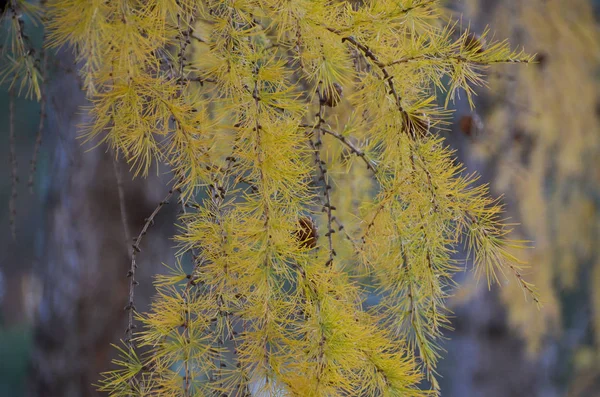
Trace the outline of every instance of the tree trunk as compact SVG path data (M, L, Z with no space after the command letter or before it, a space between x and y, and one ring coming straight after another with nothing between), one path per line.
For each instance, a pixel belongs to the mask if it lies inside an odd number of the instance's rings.
M98 381L100 372L108 370L114 351L110 344L124 338L128 289L127 273L130 265L131 242L126 241L113 155L107 152L105 144L91 150L92 144L82 144L80 124L88 121L82 106L86 103L72 59L65 51L57 55L58 63L48 88L48 127L45 133L53 150L49 192L45 200L46 211L44 253L36 271L43 283L43 296L36 319L29 391L31 396L67 397L96 396L94 384ZM142 244L137 278L141 284L136 290L136 307L142 311L152 290L150 276L157 272L161 261L172 261L169 236L173 234L175 205L164 207ZM123 181L124 206L130 235L137 235L144 222L169 189L164 178L135 179L132 183L126 164L120 167Z

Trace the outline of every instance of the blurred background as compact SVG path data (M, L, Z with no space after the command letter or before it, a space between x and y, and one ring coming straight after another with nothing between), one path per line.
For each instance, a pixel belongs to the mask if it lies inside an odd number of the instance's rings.
M490 290L472 280L467 272L460 281L463 285L450 302L454 314L453 328L443 346L448 351L439 367L443 397L568 396L600 396L600 0L462 0L447 3L461 25L481 32L489 25L497 38L509 38L512 45L538 55L536 65L495 65L488 74L489 87L479 89L475 112L463 100L456 101L453 127L443 133L469 172L478 172L504 202L508 216L516 223L515 236L531 241L534 248L522 254L530 265L526 277L538 287L544 307L527 304L519 287L511 284ZM15 155L18 182L13 193L11 177L9 97L5 86L0 92L0 198L0 396L93 396L98 373L108 369L113 349L109 346L123 337L126 325L127 273L130 263L128 237L136 234L168 190L168 169L154 169L149 179L132 179L126 166L118 162L101 147L90 151L94 143L83 144L77 137L78 126L85 121L85 104L71 53L63 52L48 56L48 79L41 143L33 175L30 166L40 126L40 105L33 101L14 99ZM144 311L153 292L151 277L162 270L161 263L172 263L177 205L165 205L140 248L136 309ZM42 32L31 25L28 29L36 46L40 43ZM123 203L127 214L124 220L119 203Z

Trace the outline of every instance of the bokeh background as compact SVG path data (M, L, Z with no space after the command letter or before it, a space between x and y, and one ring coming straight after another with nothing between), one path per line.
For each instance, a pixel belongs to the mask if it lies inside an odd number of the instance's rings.
M508 216L516 223L515 236L531 241L534 248L521 254L530 264L526 277L538 287L544 304L540 309L526 302L518 286L508 284L488 291L484 283L477 284L467 272L459 281L464 285L451 300L454 330L447 332L446 355L439 368L443 397L570 396L600 396L600 0L465 0L448 2L448 8L461 25L482 33L488 24L497 37L508 37L512 45L538 55L536 65L497 65L488 72L489 87L479 89L475 112L461 99L452 105L455 110L453 127L443 133L469 172L478 172L504 202ZM148 179L132 179L127 168L102 149L78 140L78 126L86 120L84 99L71 53L51 53L48 59L48 87L42 140L31 190L28 185L33 152L40 121L40 105L20 98L14 101L15 146L18 175L14 237L10 229L11 165L9 159L9 101L6 85L0 89L0 256L0 396L93 396L98 373L109 368L113 344L124 336L129 246L126 235L137 234L147 217L168 192L169 169L155 168ZM162 270L161 262L171 263L175 250L171 237L176 233L177 205L167 205L160 213L141 246L137 310L145 310L153 292L151 277ZM28 25L34 43L40 44L41 29ZM127 216L124 222L119 202L124 203Z

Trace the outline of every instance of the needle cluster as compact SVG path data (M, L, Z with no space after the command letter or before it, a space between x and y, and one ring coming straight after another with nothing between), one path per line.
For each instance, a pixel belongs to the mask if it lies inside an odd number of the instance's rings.
M444 11L436 0L321 1L295 0L50 0L47 11L49 46L71 46L77 53L83 85L92 103L86 137L100 139L126 159L134 172L144 175L153 162L170 166L176 190L181 190L186 211L177 241L194 259L194 270L187 274L178 263L168 275L157 277L157 293L149 313L136 315L143 326L121 353L120 368L105 374L99 388L115 396L167 395L422 396L438 392L435 367L441 353L440 340L449 324L446 300L454 288L452 276L459 269L451 253L465 243L475 270L491 283L507 274L537 301L532 288L521 276L521 264L508 249L521 243L507 239L508 230L501 218L501 206L459 166L437 133L449 114L445 107L462 89L471 100L474 86L483 84L482 71L492 63L530 62L532 58L484 35L474 42L472 33L442 22ZM380 300L368 307L364 299L374 291ZM446 104L437 105L436 91L446 92ZM421 389L423 378L428 380L432 390Z

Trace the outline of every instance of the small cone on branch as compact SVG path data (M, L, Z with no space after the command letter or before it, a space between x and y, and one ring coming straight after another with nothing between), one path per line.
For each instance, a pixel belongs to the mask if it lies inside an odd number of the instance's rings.
M301 248L307 248L311 249L316 247L318 235L316 226L313 220L310 216L304 216L299 219L298 223L298 227L295 233L295 236L298 241Z

